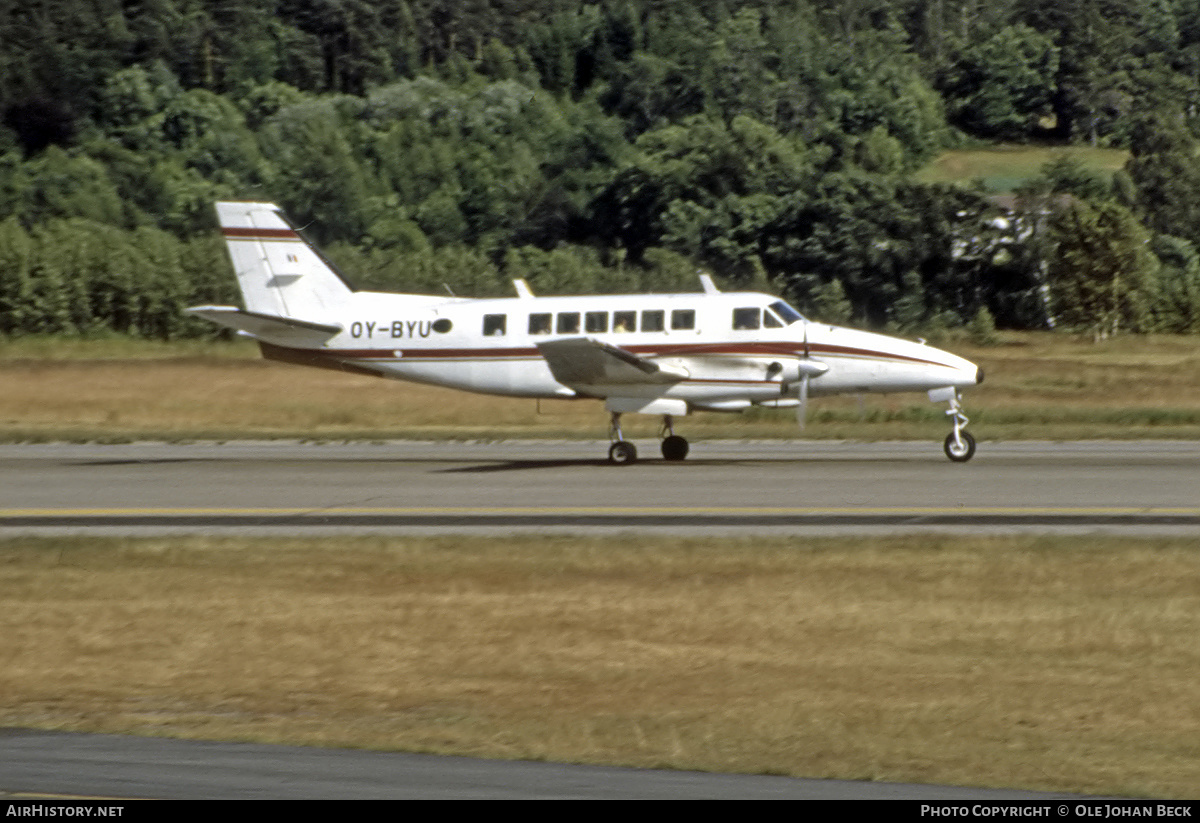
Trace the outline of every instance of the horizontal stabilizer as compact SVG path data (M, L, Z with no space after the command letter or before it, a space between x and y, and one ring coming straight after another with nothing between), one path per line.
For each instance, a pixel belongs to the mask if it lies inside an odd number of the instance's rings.
M185 309L187 313L197 315L223 326L242 332L263 341L281 346L301 348L319 348L344 329L339 325L327 324L246 311L232 306L202 306Z
M621 348L589 338L580 337L555 340L538 344L538 349L546 360L555 379L561 383L570 387L583 386L674 383L689 377L687 370L657 363Z

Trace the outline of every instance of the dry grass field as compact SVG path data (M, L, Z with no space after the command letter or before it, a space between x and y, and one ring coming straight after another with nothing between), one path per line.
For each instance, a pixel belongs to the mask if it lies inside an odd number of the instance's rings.
M0 343L0 440L87 440L294 437L327 439L576 437L605 439L608 418L599 403L494 398L398 382L264 362L250 344L157 344L126 341L48 341L27 339ZM1192 438L1200 436L1200 337L1123 337L1097 344L1063 334L1005 334L998 346L979 347L951 340L940 344L981 364L988 375L984 384L964 395L974 434L981 439ZM947 429L943 406L930 404L922 394L813 399L805 437L859 439L941 439ZM688 437L796 437L797 433L791 411L757 410L741 415L698 414L679 423ZM631 416L628 433L652 437L658 419Z
M1194 798L1200 785L1200 557L1194 541L1009 537L723 540L544 537L515 540L463 538L300 540L202 539L23 539L0 544L0 725L359 747L675 768L1047 789L1110 795Z
M175 538L0 540L0 725L395 749L500 757L1060 790L1109 795L1195 798L1200 779L1200 557L1195 540L931 537L736 541L614 538L254 540ZM417 438L605 437L607 419L600 404L509 400L262 362L251 345L25 340L0 341L0 439ZM1200 337L1124 337L1099 344L1062 335L1005 334L999 346L940 343L984 365L988 381L966 395L972 430L980 439L1200 437ZM910 396L814 399L806 437L941 439L947 427L941 407ZM680 422L688 437L794 437L791 414L760 411L744 415L697 415ZM658 421L648 418L631 432L651 436Z

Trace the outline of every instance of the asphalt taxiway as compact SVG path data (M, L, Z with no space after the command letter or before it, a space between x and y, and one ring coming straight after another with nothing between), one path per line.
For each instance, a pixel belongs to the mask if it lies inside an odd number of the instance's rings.
M981 443L975 459L965 465L946 461L937 442L848 443L824 441L720 441L695 443L689 460L674 463L648 457L626 467L607 464L602 443L579 441L316 443L267 441L222 443L40 444L0 445L0 534L286 533L381 532L647 531L681 533L826 533L961 530L1200 534L1200 443L1187 441L1037 442ZM653 441L640 444L644 456L657 449Z
M184 799L749 799L854 799L1001 802L1061 799L1068 795L1012 790L794 778L760 775L733 775L479 759L396 753L48 732L0 728L0 800L53 797L69 806L69 797Z

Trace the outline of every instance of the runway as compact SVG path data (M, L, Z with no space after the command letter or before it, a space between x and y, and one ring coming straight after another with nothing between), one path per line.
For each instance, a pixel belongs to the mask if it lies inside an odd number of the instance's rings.
M939 444L922 442L850 443L823 441L716 441L695 443L689 460L676 464L648 457L629 467L607 464L604 443L577 441L318 443L268 441L235 443L23 444L0 446L0 534L149 534L190 532L256 534L515 532L805 533L810 534L922 531L1200 534L1200 443L1180 441L982 443L972 462L956 465L943 458ZM655 442L639 443L644 457L655 453Z
M823 799L1027 802L1080 797L1048 792L797 778L762 775L726 775L694 772L506 761L400 753L48 732L0 728L0 800L53 797L61 804L71 804L70 797L243 800L464 799Z
M808 534L916 531L997 531L1200 535L1200 442L982 443L973 462L955 465L942 456L939 443L699 442L683 464L647 458L631 466L610 466L603 458L606 444L594 442L402 442L327 444L281 442L0 445L0 536L35 534L247 534L576 532L581 533ZM414 755L161 740L0 730L1 791L177 798L717 798L1031 799L1051 796L1022 792L484 761ZM656 444L638 443L647 457Z

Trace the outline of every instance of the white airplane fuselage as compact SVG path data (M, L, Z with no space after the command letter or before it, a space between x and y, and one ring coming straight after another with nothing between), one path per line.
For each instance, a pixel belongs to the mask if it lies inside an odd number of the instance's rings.
M217 203L217 210L245 306L203 306L188 310L258 340L265 358L407 380L486 394L538 398L602 398L612 417L613 462L632 462L637 450L620 438L619 415L626 413L662 414L670 436L663 442L666 459L683 459L687 442L673 433L672 418L697 410L738 411L755 405L800 407L800 422L808 397L847 393L928 391L932 400L949 403L955 427L945 446L951 460L967 461L975 450L958 403L958 390L982 381L982 372L970 361L923 343L809 321L778 298L759 292L720 292L707 275L701 275L702 291L692 293L535 297L523 281L515 281L516 298L481 299L356 291L271 203Z
M740 292L464 299L356 291L343 309L322 319L344 329L319 349L300 352L267 343L263 353L269 358L294 361L302 356L309 364L350 367L384 376L488 394L543 398L602 397L660 397L684 400L690 408L734 411L754 404L792 405L781 390L799 378L796 366L808 359L829 367L810 381L809 396L873 392L915 392L947 387L964 388L978 383L978 367L959 356L918 342L801 319L784 326L734 330L731 319L735 310L769 311L779 299L763 293ZM568 387L556 379L538 345L580 335L610 344L688 375L669 385L639 383L594 383L585 389ZM662 312L662 330L641 331L643 313ZM692 312L692 328L672 329L670 320L679 312ZM636 331L615 331L613 317L632 314ZM548 331L531 334L531 318L548 315ZM589 314L598 327L604 314L608 331L584 331ZM485 317L491 333L484 335Z

